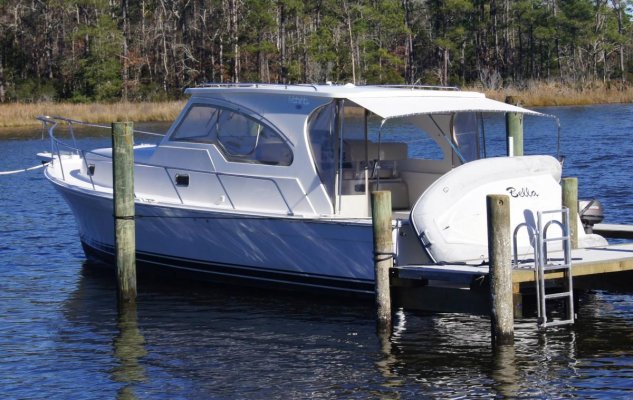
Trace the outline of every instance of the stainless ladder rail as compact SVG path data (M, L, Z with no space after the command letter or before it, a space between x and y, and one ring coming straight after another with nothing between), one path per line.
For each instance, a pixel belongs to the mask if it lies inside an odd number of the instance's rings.
M569 211L566 207L560 210L544 211L538 211L537 233L537 245L534 249L535 255L535 278L537 293L538 317L537 324L540 329L555 326L573 324L575 320L571 255L571 239L569 229ZM555 299L567 299L564 318L548 321L547 316L547 301ZM562 272L563 291L554 293L546 293L546 276L550 274ZM562 243L563 259L550 260L548 256L548 244L558 242ZM562 236L547 238L547 230L553 225L558 226L562 232ZM551 220L543 225L543 217L548 214L560 214L563 221Z

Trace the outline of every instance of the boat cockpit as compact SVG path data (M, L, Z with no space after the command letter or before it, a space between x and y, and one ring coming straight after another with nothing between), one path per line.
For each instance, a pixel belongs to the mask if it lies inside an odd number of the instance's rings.
M483 143L483 127L481 114L474 112L435 114L420 114L385 120L351 101L338 100L315 110L309 119L308 132L313 158L320 177L333 203L336 216L357 218L370 217L369 194L376 190L387 190L391 192L393 211L405 211L410 209L425 190L440 177L452 169L465 163L485 157Z

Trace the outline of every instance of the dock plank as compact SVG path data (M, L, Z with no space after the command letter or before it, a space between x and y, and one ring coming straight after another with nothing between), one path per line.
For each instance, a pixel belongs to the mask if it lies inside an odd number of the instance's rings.
M633 270L633 243L628 243L596 248L576 249L572 250L572 275L575 277L627 271ZM513 272L513 283L534 282L534 277L533 270L523 269L515 269ZM561 278L563 273L553 273L548 276L552 279ZM556 258L556 252L551 255Z
M633 271L633 243L626 243L597 248L579 249L572 250L572 273L574 277L612 273L616 272ZM474 279L488 275L488 265L462 264L449 264L409 265L394 267L395 275L401 279L420 280L424 279L467 284ZM513 283L525 283L534 282L533 263L527 262L513 269ZM547 278L552 279L562 278L562 273L550 273ZM549 255L554 259L558 257L562 258L562 253L553 252Z

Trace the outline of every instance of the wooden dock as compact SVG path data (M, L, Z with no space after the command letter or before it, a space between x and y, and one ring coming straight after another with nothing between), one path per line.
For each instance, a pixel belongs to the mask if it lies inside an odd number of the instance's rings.
M513 343L514 319L529 315L530 304L536 311L538 329L572 324L576 317L575 289L633 291L633 242L608 245L599 247L578 249L577 178L562 178L562 210L546 211L550 213L560 213L563 236L546 240L543 232L537 231L534 238L540 258L536 262L531 255L523 255L517 260L512 258L509 210L509 199L507 195L487 195L488 262L440 263L424 265L394 265L389 268L389 285L376 285L376 297L380 332L381 311L395 306L404 310L489 315L491 319L491 339L493 345ZM391 239L394 224L380 224L374 215L374 264L377 278L386 252L376 244L376 237ZM608 238L633 238L633 226L600 224L594 226L594 232ZM543 242L560 241L562 251L549 251ZM378 199L379 192L373 192L371 200ZM394 248L391 241L386 248Z
M479 264L438 264L436 265L410 265L393 267L391 276L394 306L412 310L443 312L461 312L487 315L490 311L488 288L489 265ZM597 248L572 250L572 271L575 289L633 291L633 243L626 243ZM520 260L519 265L513 268L512 275L515 316L522 317L523 297L533 291L535 283L534 265L532 260ZM562 278L562 274L549 274L547 279L553 281ZM550 258L556 258L558 254L552 253Z
M627 243L598 248L580 249L576 249L572 250L572 272L574 279L585 277L633 271L633 243ZM518 268L513 271L513 283L529 283L534 281L534 277L533 270L529 270ZM633 290L633 281L628 280L628 288ZM595 287L590 287L590 289L603 289L596 284ZM611 277L619 280L620 275Z

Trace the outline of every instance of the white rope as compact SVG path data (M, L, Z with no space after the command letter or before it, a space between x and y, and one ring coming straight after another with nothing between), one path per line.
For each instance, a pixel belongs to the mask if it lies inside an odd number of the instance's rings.
M37 169L42 168L48 164L48 162L40 165L36 165L28 168L15 170L9 171L0 171L0 175L8 175L26 172Z

